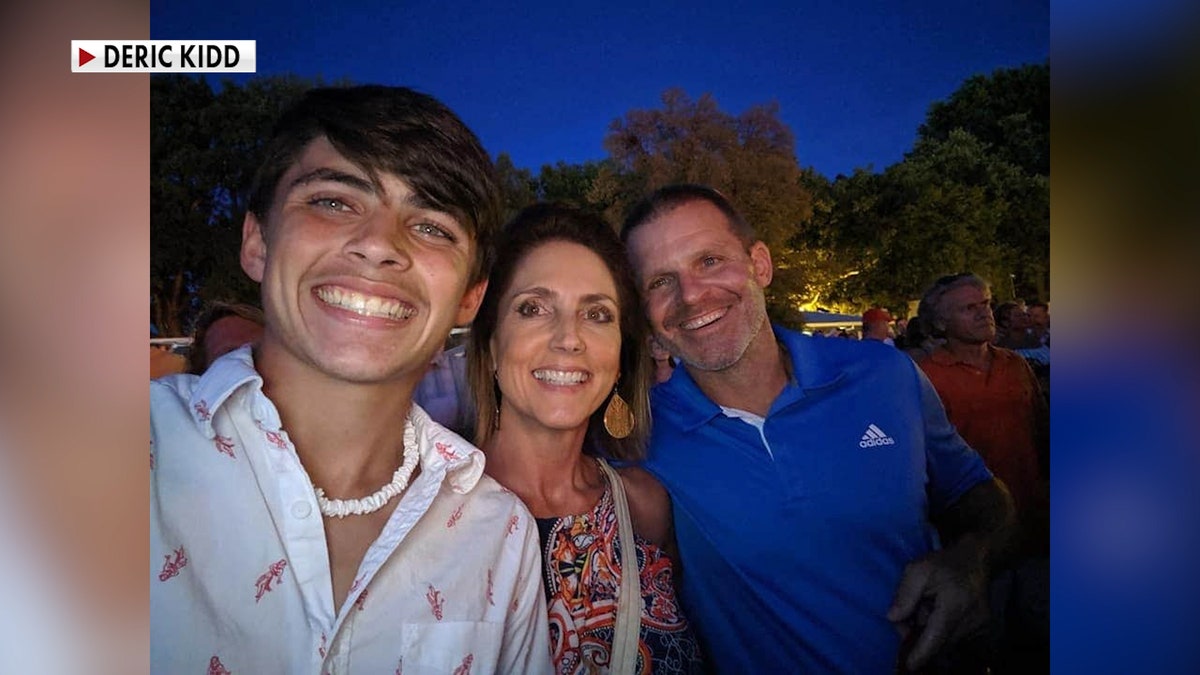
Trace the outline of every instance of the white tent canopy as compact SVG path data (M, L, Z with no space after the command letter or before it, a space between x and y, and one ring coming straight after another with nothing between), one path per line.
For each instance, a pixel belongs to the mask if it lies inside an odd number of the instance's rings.
M834 328L856 328L861 326L862 320L861 314L845 314L815 311L801 312L804 322L804 329L812 331Z

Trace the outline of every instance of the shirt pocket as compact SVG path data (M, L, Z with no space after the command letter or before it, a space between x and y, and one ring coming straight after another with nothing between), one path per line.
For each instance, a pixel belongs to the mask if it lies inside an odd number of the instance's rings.
M496 672L503 635L503 624L492 622L458 622L449 621L434 623L409 623L402 626L402 638L404 646L403 671L404 675L450 675L482 675Z

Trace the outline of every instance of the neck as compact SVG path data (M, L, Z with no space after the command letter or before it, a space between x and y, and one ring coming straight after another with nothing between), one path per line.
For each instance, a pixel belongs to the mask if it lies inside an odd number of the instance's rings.
M286 358L276 358L269 347L265 346L255 351L255 365L264 378L264 392L278 409L283 427L287 432L310 479L330 495L355 497L369 494L388 482L399 464L403 449L404 421L411 406L411 396L417 382L412 378L381 383L353 383L329 377Z
M587 427L586 423L575 429L565 430L550 429L522 418L510 410L502 409L500 426L485 449L488 474L523 500L535 517L552 517L582 513L592 506L598 497L597 487L602 490L603 481L593 459L583 454L582 449Z
M689 374L701 390L715 403L721 406L740 409L765 417L774 401L790 379L790 366L783 348L777 341L770 323L765 320L763 327L751 342L743 356L734 365L719 371L704 371L687 366Z
M990 354L988 350L988 343L964 342L948 337L943 347L948 352L957 359L985 370L990 364Z

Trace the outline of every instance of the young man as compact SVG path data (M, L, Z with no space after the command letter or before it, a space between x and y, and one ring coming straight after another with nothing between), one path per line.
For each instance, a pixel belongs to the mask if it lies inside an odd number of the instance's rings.
M951 427L931 386L904 353L867 342L810 338L768 323L764 290L774 276L770 252L722 194L708 187L686 185L661 188L635 208L622 228L654 334L683 365L652 392L654 424L647 466L671 493L683 570L683 599L717 672L893 672L898 662L916 669L959 634L981 627L987 616L983 600L989 556L1008 530L1013 510L1004 490ZM930 516L943 526L949 545L936 549Z
M220 357L203 376L176 376L151 383L151 664L154 672L326 673L548 672L549 650L535 525L520 501L483 474L482 454L411 404L412 392L453 325L471 321L486 287L485 263L498 218L498 194L490 161L475 137L449 109L430 97L400 88L360 87L312 90L281 117L255 181L244 226L241 262L246 273L261 284L266 326L260 341Z

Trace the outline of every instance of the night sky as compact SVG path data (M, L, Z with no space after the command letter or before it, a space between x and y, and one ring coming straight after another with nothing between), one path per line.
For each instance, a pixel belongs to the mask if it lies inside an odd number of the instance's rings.
M681 86L693 99L710 92L724 111L736 114L755 104L778 101L782 118L795 134L797 161L830 177L869 165L879 171L903 158L931 102L947 97L969 76L1049 59L1049 0L911 1L744 3L754 10L723 4L711 8L692 3L663 3L651 9L630 2L592 3L589 9L563 8L558 3L394 2L290 3L263 1L154 2L150 5L152 39L257 39L258 75L291 73L334 81L407 85L434 95L455 110L480 137L492 155L508 151L516 165L532 169L561 160L571 163L606 157L602 142L610 123L632 108L658 108L663 90Z

